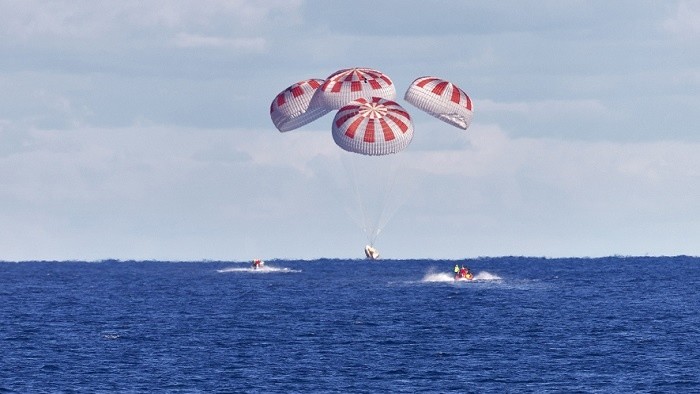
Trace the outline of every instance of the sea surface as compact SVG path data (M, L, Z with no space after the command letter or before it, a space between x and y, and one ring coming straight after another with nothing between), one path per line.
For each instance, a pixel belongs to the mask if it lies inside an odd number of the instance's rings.
M617 257L586 259L554 259L515 257L483 258L459 261L417 260L357 260L267 261L265 270L252 270L247 262L185 262L125 261L81 262L0 262L0 393L43 393L170 392L183 393L444 393L448 392L665 393L700 393L700 258L678 257ZM455 263L468 265L477 276L472 282L453 282L451 273Z

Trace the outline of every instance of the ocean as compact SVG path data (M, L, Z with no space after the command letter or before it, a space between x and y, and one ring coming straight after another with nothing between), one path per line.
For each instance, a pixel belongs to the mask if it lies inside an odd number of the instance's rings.
M252 270L248 262L201 261L197 262L119 261L85 262L0 262L0 393L112 393L116 392L231 393L503 393L507 392L606 393L700 393L700 257L616 257L605 258L549 258L505 257L462 260L353 260L325 259L305 261L270 260L262 270ZM453 282L451 273L455 263L468 265L476 275L474 282Z

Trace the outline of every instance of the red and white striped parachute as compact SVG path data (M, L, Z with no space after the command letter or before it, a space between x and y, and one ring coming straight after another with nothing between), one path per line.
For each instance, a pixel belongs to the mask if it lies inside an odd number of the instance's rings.
M281 132L292 130L307 124L333 110L339 109L332 126L333 138L340 147L347 151L369 155L384 155L401 151L409 144L413 136L413 128L410 115L394 101L396 97L396 90L391 78L379 71L368 68L350 68L337 71L325 79L308 79L295 83L277 95L270 106L270 115L275 126ZM426 76L415 79L403 96L407 102L447 123L466 130L470 125L473 114L472 102L468 95L451 82L433 76Z
M407 148L413 138L414 130L411 117L405 109L395 102L396 90L393 82L388 76L376 70L367 68L350 68L337 71L324 80L310 79L298 82L277 95L270 107L270 115L275 126L281 132L289 131L307 124L333 110L337 110L332 125L332 135L336 144L345 151L358 154L341 155L352 180L360 210L357 221L367 236L370 249L382 230L399 205L390 206L391 202L398 203L400 199L392 200L390 191L397 185L396 176L408 174L390 163L406 155L393 155ZM412 82L404 97L412 105L450 124L466 130L470 125L473 115L472 102L466 93L448 81L433 77L421 77ZM366 192L380 192L374 198L365 196ZM370 165L366 170L358 169L364 164ZM403 197L409 193L394 194ZM364 157L359 155L376 156L372 158ZM385 184L382 189L382 177Z
M472 101L466 93L450 82L436 77L427 76L418 78L412 82L405 94L404 99L411 104L431 115L447 123L465 130L469 127L473 116Z
M270 115L273 122L277 129L281 132L289 131L298 128L311 122L330 112L330 110L319 106L310 106L310 102L314 94L320 86L324 83L324 79L307 79L294 84L278 94L272 102L270 108Z
M339 109L348 103L361 97L379 97L390 100L396 100L396 89L391 79L386 75L379 71L368 68L351 68L337 71L328 77L320 88L316 93L312 101L312 105L332 109Z
M399 152L406 148L412 139L414 130L410 116L400 105L393 101L378 97L361 98L347 104L337 112L332 125L332 132L335 143L346 151L374 156L391 154Z

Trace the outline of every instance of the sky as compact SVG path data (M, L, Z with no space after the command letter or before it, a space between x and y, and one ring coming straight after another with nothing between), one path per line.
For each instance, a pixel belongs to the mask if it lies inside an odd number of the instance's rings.
M341 68L370 67L386 73L395 83L399 101L412 115L415 132L411 145L399 155L398 176L406 182L375 245L386 259L454 259L490 256L592 257L614 255L700 255L700 1L593 0L589 1L339 1L311 0L148 1L0 0L0 260L213 260L361 258L366 241L351 197L355 184L331 135L332 113L298 129L280 134L268 116L271 100L289 85L306 78L325 78ZM427 74L450 80L469 94L474 104L474 119L467 132L444 123L401 101L410 82Z

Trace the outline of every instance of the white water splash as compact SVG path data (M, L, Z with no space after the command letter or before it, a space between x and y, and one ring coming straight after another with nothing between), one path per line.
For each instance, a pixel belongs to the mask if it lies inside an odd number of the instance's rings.
M217 270L217 272L221 273L238 272L243 272L260 274L271 273L298 273L303 271L297 270L284 267L274 267L265 265L263 267L255 269L251 267L239 268L238 267L234 268L234 267Z
M449 273L428 273L423 277L422 282L454 282L454 275Z
M423 277L422 282L455 282L453 274L449 273L439 273L429 272ZM484 271L475 274L473 281L498 281L503 279L497 275ZM462 282L471 282L469 281L459 281Z
M503 279L497 275L484 271L477 273L474 278L474 280L485 281L498 281Z
M103 333L102 334L102 338L109 340L115 340L120 338L122 336L118 334L113 332L105 332Z

